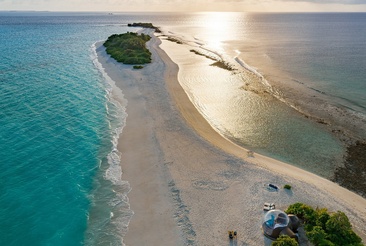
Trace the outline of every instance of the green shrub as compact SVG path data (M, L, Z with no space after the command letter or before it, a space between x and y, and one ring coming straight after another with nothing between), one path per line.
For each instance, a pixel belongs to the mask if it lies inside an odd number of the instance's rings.
M290 205L286 211L284 211L288 214L294 214L305 222L305 227L310 227L307 229L311 230L313 225L314 227L316 224L317 213L316 212L311 206L304 204L300 203L297 203Z
M271 246L298 246L298 245L297 241L293 238L288 237L290 236L285 235L281 235L281 236L276 239L276 240L272 242Z
M318 209L316 210L317 214L317 216L316 225L321 227L324 230L326 230L326 224L330 217L330 216L327 209L325 208L321 208L323 209Z
M140 65L136 65L132 67L135 69L142 69L144 67Z
M308 238L313 244L317 245L321 245L326 239L327 235L325 231L324 231L322 227L318 226L314 226L312 230L306 233L306 234Z
M292 190L290 189L292 188L291 185L287 184L286 184L284 185L284 189Z
M351 225L348 218L343 212L339 211L338 211L335 213L331 214L327 222L326 223L326 228L329 232L333 232L335 233L348 230L351 229Z
M299 203L291 204L286 211L286 213L294 214L303 220L306 233L309 239L315 246L319 245L324 246L342 246L346 245L351 246L361 246L361 239L358 235L353 232L351 224L347 216L343 212L339 211L338 212L329 214L327 208L317 209L315 210L311 207L305 204Z
M334 245L362 245L361 242L361 238L352 231L352 227L347 216L342 212L341 211L337 211L337 212L330 215L329 219L326 223L326 230L328 234L328 238L333 242L337 244Z

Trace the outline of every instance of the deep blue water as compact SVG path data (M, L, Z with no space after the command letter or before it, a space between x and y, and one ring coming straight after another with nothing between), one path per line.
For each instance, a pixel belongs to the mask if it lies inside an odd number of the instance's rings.
M118 153L115 149L116 136L123 125L124 105L117 105L110 96L111 85L103 71L99 69L93 50L93 43L106 39L109 35L134 30L126 27L127 23L142 21L152 22L176 32L185 32L193 36L199 36L205 27L206 14L131 14L109 15L104 14L26 13L4 13L0 14L0 222L0 245L93 245L105 242L120 246L128 221L119 218L129 218L131 214L125 196L129 189L128 183L120 180ZM277 68L305 81L312 87L325 92L333 103L347 107L364 117L366 105L365 66L366 57L365 38L366 14L295 14L236 14L229 22L228 28L234 35L219 35L225 53L229 55L238 50L243 53L247 50L249 41L258 42L261 47L253 46L252 52L265 53L277 64ZM272 144L261 146L264 152L281 157L281 153L265 148L272 145L284 150L289 146L299 150L293 143L279 142L273 135ZM301 158L301 153L287 153L293 159ZM209 43L213 36L198 37ZM210 34L221 31L214 27Z

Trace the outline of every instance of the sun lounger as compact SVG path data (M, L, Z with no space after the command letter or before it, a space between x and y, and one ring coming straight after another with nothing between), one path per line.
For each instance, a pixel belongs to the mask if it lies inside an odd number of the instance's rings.
M264 205L263 210L266 211L272 210L275 209L275 204L273 203L264 203Z

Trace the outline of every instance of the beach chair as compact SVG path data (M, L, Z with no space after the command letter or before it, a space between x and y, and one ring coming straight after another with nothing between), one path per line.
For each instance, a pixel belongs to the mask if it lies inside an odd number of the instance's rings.
M264 203L263 211L264 210L265 211L269 211L275 209L275 204L273 203Z

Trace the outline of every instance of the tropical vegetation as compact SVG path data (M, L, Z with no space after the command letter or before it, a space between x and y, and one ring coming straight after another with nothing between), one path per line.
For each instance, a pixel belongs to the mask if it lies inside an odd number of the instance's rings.
M290 238L289 236L285 235L281 235L280 237L275 240L277 241L272 242L271 246L298 246L299 244L297 242L294 238Z
M114 34L110 36L104 44L106 48L106 52L117 61L126 64L145 64L151 62L151 53L146 47L146 42L152 38L148 35L142 34L138 35L138 33L128 32L123 34Z
M161 32L159 28L154 26L152 23L146 23L138 22L140 23L136 23L128 24L129 27L137 27L150 28L155 30L155 31L160 33Z
M296 203L289 206L285 212L288 214L293 214L303 221L306 234L311 243L312 243L316 246L359 246L363 245L361 239L353 230L348 218L345 213L340 211L330 213L326 208L317 209L319 208L314 209L310 206L302 203Z

